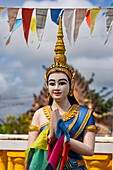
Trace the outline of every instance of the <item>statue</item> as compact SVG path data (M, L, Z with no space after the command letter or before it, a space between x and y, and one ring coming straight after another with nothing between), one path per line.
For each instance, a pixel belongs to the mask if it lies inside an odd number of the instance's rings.
M89 156L94 154L95 136L97 129L95 125L93 114L93 110L78 104L73 94L73 87L76 80L76 76L75 72L71 67L66 64L65 48L63 40L62 25L62 17L60 17L59 23L58 36L58 40L55 49L56 55L54 58L54 64L48 68L44 77L46 82L46 85L48 89L49 100L49 104L37 110L34 115L30 126L29 127L29 133L28 142L29 148L25 151L26 157L26 170L54 170L58 169L63 170L73 169L82 170L87 170L85 163L81 155L85 155Z

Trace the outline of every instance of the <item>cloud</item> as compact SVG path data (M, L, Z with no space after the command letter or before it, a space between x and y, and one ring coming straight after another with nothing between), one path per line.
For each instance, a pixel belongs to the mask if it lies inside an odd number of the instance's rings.
M44 32L43 40L42 40L40 48L37 50L38 43L37 36L35 36L35 43L33 44L30 43L31 39L31 32L29 35L29 48L26 44L24 39L22 27L17 30L13 33L11 41L9 45L5 46L5 42L4 38L8 33L7 14L6 14L0 19L2 19L0 31L0 45L1 43L0 52L0 57L1 59L0 66L2 69L0 72L1 77L0 82L5 85L2 85L3 90L1 90L0 94L4 95L3 94L15 96L29 95L31 96L35 91L38 95L44 83L43 76L45 72L42 68L43 63L48 67L53 63L53 57L55 56L54 49L57 38L56 39L57 31L57 26L51 21L49 13L47 20ZM67 40L67 36L65 32L65 27L64 30L64 38L66 49L66 54L68 61L68 63L72 64L76 68L88 79L93 71L96 73L95 78L94 87L98 88L99 87L105 85L109 87L113 86L113 81L109 76L113 70L112 64L113 62L112 37L112 34L106 45L103 44L106 38L105 27L105 17L106 16L102 17L102 11L96 20L95 29L91 37L89 39L89 29L84 21L81 26L79 32L78 38L74 45L70 46ZM49 7L47 8L54 7L63 7L68 8L72 7L76 8L77 7L88 7L86 8L95 7L91 3L86 0L67 0L63 1L59 0L57 1L42 1L44 2L28 1L24 2L22 6L25 7ZM21 11L20 9L18 17L21 17Z
M92 73L95 73L94 80L95 81L91 84L91 88L97 88L97 90L102 87L105 86L111 88L113 87L113 80L110 75L112 75L113 71L113 67L112 65L113 61L113 57L109 57L108 59L104 58L104 59L99 58L101 59L96 60L92 58L91 59L87 58L77 58L76 61L76 63L74 59L71 60L70 63L73 63L74 68L79 70L78 71L81 73L82 77L83 75L88 81L90 78Z
M7 80L6 80L4 75L0 73L0 97L2 95L7 91L8 87Z
M53 8L53 7L57 8L61 7L59 8L71 8L75 7L73 8L80 7L78 8L83 7L92 7L93 5L89 2L86 0L80 0L82 1L76 0L77 1L73 0L69 0L61 1L63 0L58 0L56 1L40 1L42 2L34 1L27 1L24 3L23 4L24 7L37 7L35 6L40 7L46 7Z

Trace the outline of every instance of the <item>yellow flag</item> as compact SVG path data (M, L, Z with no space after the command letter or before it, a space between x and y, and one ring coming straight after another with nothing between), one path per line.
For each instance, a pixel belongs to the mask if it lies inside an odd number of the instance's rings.
M33 35L36 31L36 17L34 17L31 19L30 28L32 32Z
M32 34L32 38L31 43L34 43L34 35L36 31L36 17L33 17L31 20L30 27Z
M90 17L91 21L90 34L91 35L94 29L95 22L98 15L101 9L102 8L93 8L91 9L90 10Z
M4 8L2 7L0 7L0 14Z

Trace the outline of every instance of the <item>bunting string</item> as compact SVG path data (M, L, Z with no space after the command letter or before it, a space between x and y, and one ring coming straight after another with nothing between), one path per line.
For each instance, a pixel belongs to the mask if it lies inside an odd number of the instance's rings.
M28 45L29 35L29 31L30 29L33 36L31 43L32 42L33 44L34 40L34 36L36 32L37 34L39 43L38 45L38 49L39 47L43 37L45 26L46 28L46 21L48 13L48 10L50 10L50 17L52 21L56 24L58 24L59 20L59 18L62 14L63 18L64 25L66 32L67 36L70 46L72 41L75 42L76 42L79 34L79 30L84 20L86 20L85 21L89 28L89 33L91 37L92 35L94 30L97 18L101 10L104 9L104 11L101 17L105 17L106 23L106 39L104 44L106 44L108 41L109 37L112 33L113 19L113 7L108 7L100 8L102 7L96 8L67 8L69 9L60 8L56 9L52 8L26 8L14 8L0 7L0 15L2 18L2 13L5 8L7 8L8 19L9 29L9 34L3 38L7 39L6 44L7 45L8 45L11 39L12 33L15 31L22 25L23 29L23 32L26 44ZM18 11L21 10L21 12L22 18L18 18ZM36 10L35 15L35 17L32 17L33 11ZM92 36L94 37L96 37L97 36Z

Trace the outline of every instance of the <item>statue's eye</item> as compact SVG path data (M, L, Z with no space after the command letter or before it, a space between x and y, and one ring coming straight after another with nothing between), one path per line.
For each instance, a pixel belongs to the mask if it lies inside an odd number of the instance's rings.
M51 86L55 86L55 83L54 82L50 82L49 85Z
M66 82L59 82L59 85L66 85Z

